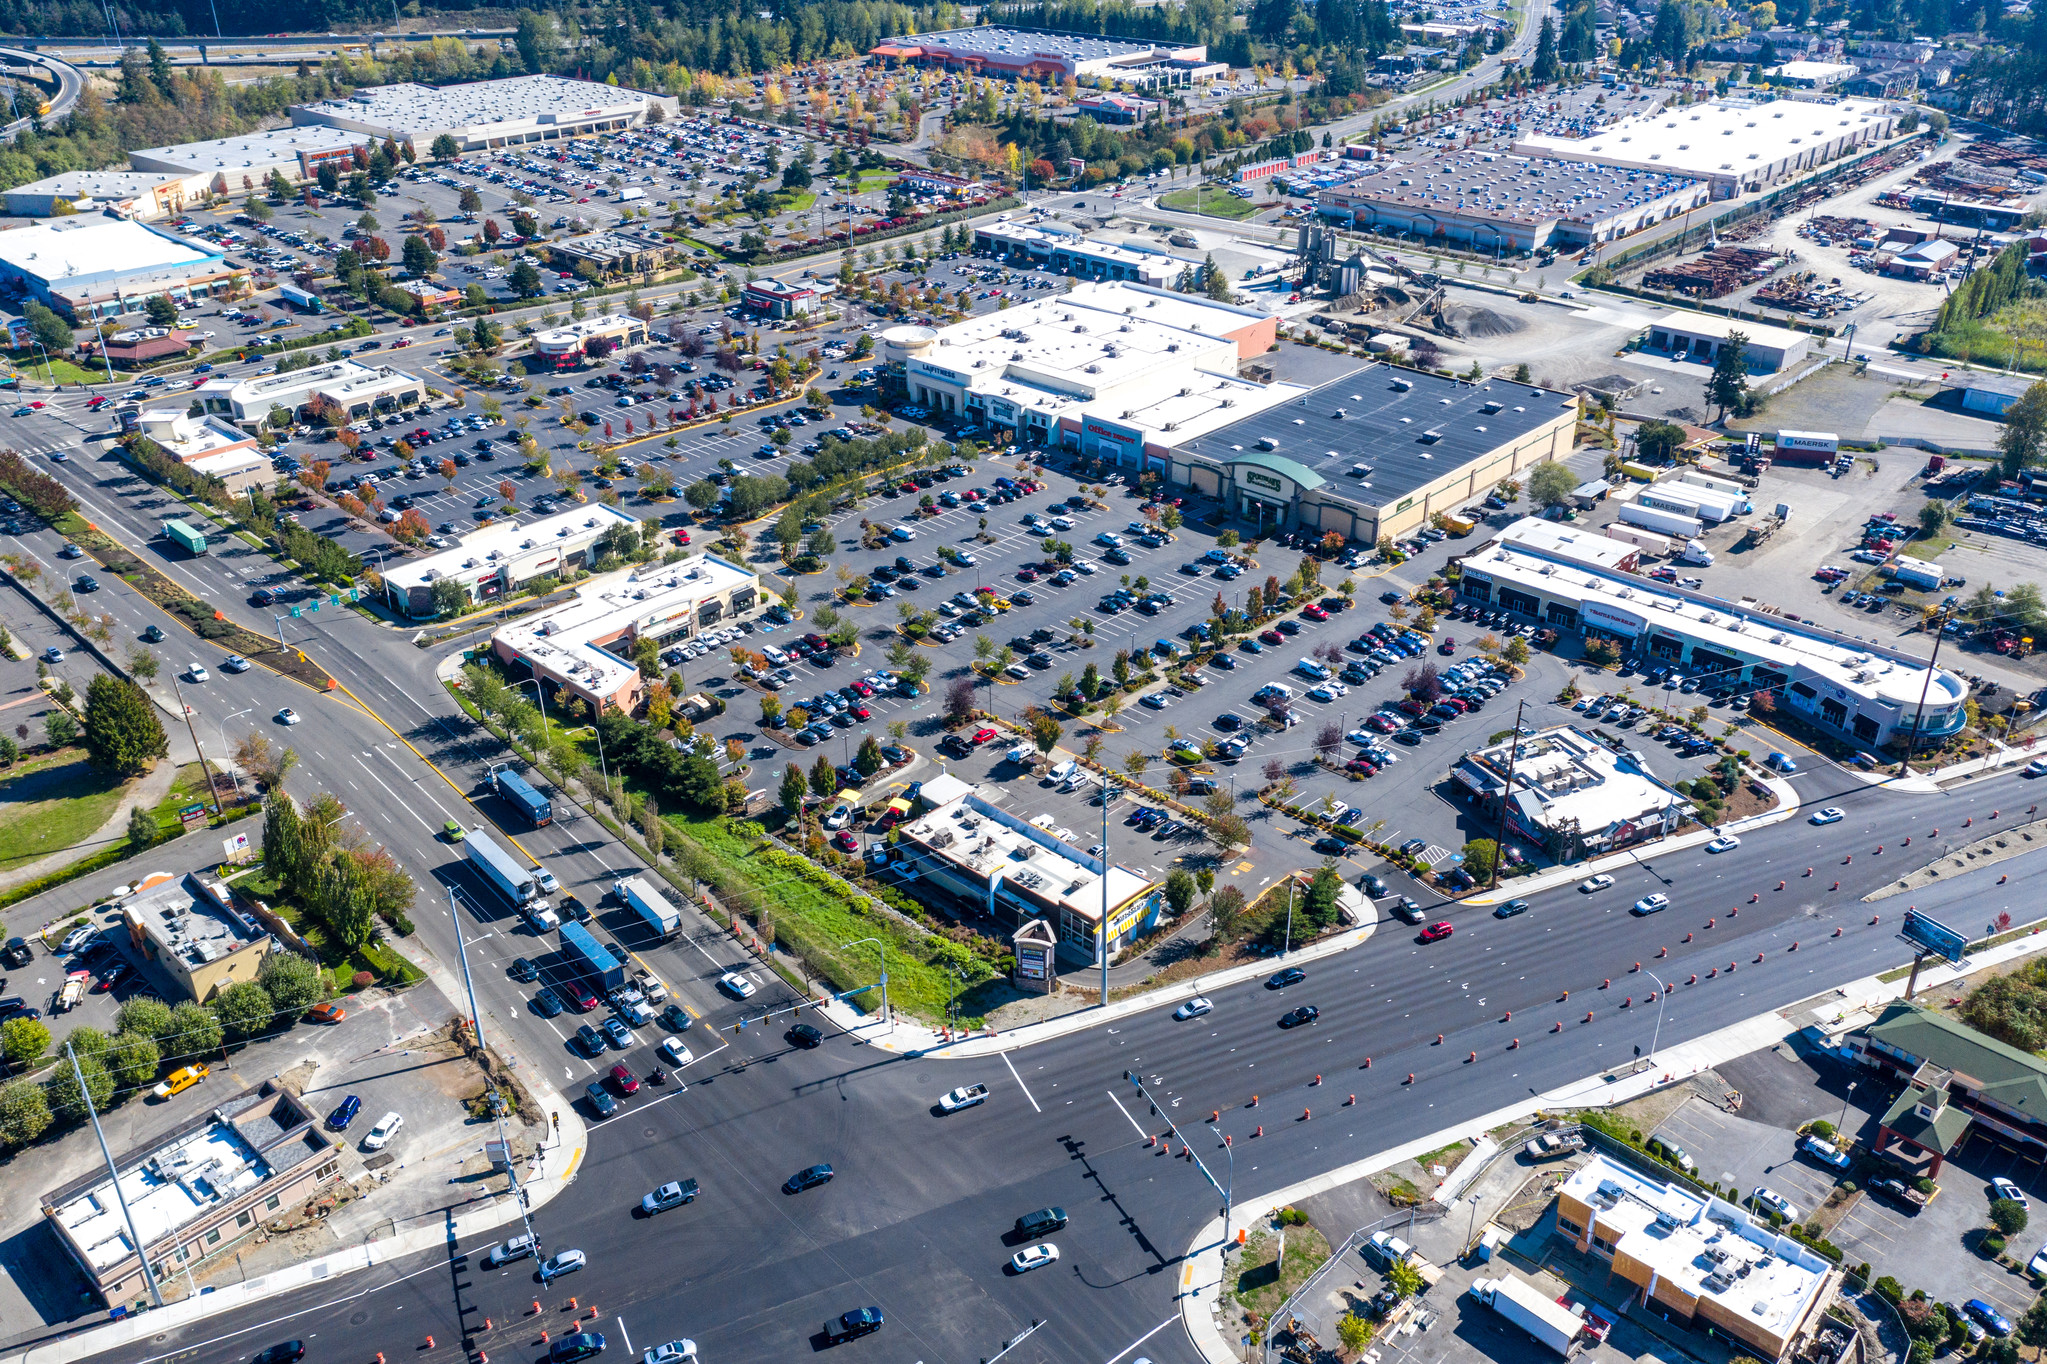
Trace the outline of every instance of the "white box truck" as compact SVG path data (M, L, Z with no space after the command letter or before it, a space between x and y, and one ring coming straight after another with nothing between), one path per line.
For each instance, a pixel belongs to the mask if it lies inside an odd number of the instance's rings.
M1470 1294L1539 1341L1567 1359L1577 1347L1585 1325L1580 1318L1565 1307L1547 1297L1528 1282L1509 1272L1496 1279L1475 1279Z
M654 887L641 877L630 877L616 881L613 888L620 901L635 911L663 939L677 930L680 925L679 914Z
M1695 538L1703 532L1703 525L1698 518L1636 504L1625 504L1619 510L1619 519L1629 524L1643 527L1670 536L1685 539Z
M516 907L522 907L535 900L540 893L532 872L522 867L479 825L470 830L464 843L465 855L472 866Z
M1944 580L1944 571L1940 565L1898 555L1893 561L1893 577L1910 587L1925 590L1934 590L1939 588Z

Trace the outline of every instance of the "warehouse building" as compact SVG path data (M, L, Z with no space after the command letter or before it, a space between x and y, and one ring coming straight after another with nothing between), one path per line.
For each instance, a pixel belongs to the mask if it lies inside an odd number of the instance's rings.
M150 1258L150 1269L159 1283L172 1281L190 1268L228 1254L259 1230L339 1177L342 1153L339 1141L323 1133L314 1112L274 1077L246 1090L226 1069L202 1083L227 1090L203 1112L114 1160L112 1178L103 1165L41 1197L43 1216L52 1233L108 1306L126 1308L147 1298L141 1260L130 1237L130 1217Z
M1366 545L1425 526L1436 512L1455 512L1499 482L1537 463L1569 455L1578 409L1575 396L1502 381L1469 382L1373 363L1309 391L1294 389L1274 403L1172 445L1168 481L1223 500L1226 515L1242 516L1266 531L1333 532Z
M224 138L139 150L128 154L133 170L159 172L178 177L187 200L218 194L238 198L252 191L261 191L274 173L295 184L315 177L321 164L332 161L344 175L352 171L355 151L366 148L366 139L357 133L321 126L281 128Z
M1744 339L1744 355L1747 371L1756 374L1775 373L1802 363L1809 354L1812 338L1809 334L1740 318L1674 310L1650 325L1644 335L1643 348L1711 365L1731 334L1740 333Z
M1299 386L1261 385L1236 377L1240 365L1274 345L1277 319L1267 313L1122 281L1079 285L1068 293L973 317L940 329L898 325L881 334L883 360L900 364L910 396L928 409L1015 431L1024 443L1067 447L1129 468L1165 471L1170 443L1281 401Z
M488 602L541 577L559 576L591 566L590 548L602 537L623 527L639 536L639 521L614 507L595 503L525 523L505 522L486 526L464 536L456 547L419 559L393 563L384 574L386 603L399 614L414 619L430 618L439 612L432 599L435 583L451 579L463 585L472 602Z
M913 878L911 884L935 887L1014 930L1040 919L1056 932L1059 956L1076 965L1100 963L1099 939L1105 906L1108 914L1107 952L1110 960L1157 924L1164 901L1162 888L1147 874L1086 853L1051 830L1028 822L973 793L961 795L899 826L893 862Z
M1316 198L1319 215L1358 228L1391 229L1432 239L1465 242L1482 251L1526 253L1542 246L1576 247L1615 240L1710 202L1712 192L1706 182L1679 175L1468 151L1427 155L1416 162L1386 162L1353 180L1321 191Z
M560 369L580 363L584 357L586 343L593 339L603 339L618 347L644 345L648 340L647 324L635 317L624 314L607 314L536 333L531 340L535 357Z
M337 404L350 420L418 405L426 399L426 386L417 376L386 366L371 367L349 358L293 371L238 380L228 376L210 376L191 394L207 413L226 415L241 423L260 423L276 408L295 415L321 398Z
M1685 675L1746 689L1771 689L1779 708L1864 750L1908 742L1923 696L1925 708L1917 730L1922 741L1954 735L1967 723L1968 686L1959 676L1896 649L1762 611L1751 602L1735 603L1569 558L1520 531L1518 522L1460 561L1459 597L1568 634L1607 638L1644 665L1676 665Z
M1557 1189L1555 1234L1571 1243L1578 1253L1606 1262L1614 1279L1635 1286L1626 1306L1721 1339L1711 1342L1724 1351L1724 1340L1738 1343L1741 1353L1772 1362L1793 1354L1820 1322L1834 1288L1836 1267L1817 1252L1757 1221L1739 1206L1600 1153L1575 1170Z
M1168 289L1190 262L1091 241L1077 234L1007 221L994 221L975 226L973 248L976 253L1091 280L1125 281Z
M1066 79L1106 81L1146 89L1180 87L1228 76L1228 65L1209 61L1206 46L1161 44L1146 40L996 26L984 26L890 38L869 53L888 62L947 67L978 75L1059 84Z
M1729 99L1666 109L1622 119L1581 138L1541 134L1522 136L1512 147L1517 155L1600 164L1624 169L1684 175L1708 182L1716 199L1754 191L1890 139L1895 133L1897 115L1881 101L1846 98L1822 101Z
M520 665L558 692L581 698L600 711L611 706L630 716L644 699L646 680L631 655L641 638L664 644L718 630L723 623L749 618L761 603L759 579L752 570L714 555L698 554L670 564L652 563L587 581L576 588L577 600L499 628L492 640L493 651L506 665Z
M560 140L641 126L656 103L672 114L675 106L653 95L621 87L551 75L534 75L438 87L403 83L359 89L347 97L292 108L294 126L322 126L365 137L411 144L421 156L441 134L451 135L463 151Z
M1505 798L1505 822L1512 835L1535 845L1560 864L1597 857L1676 832L1691 808L1685 797L1628 756L1574 726L1559 726L1466 753L1451 771L1453 789L1485 820L1499 822Z
M67 172L6 191L7 213L15 216L44 218L58 215L60 211L92 212L103 211L134 219L148 221L183 212L189 193L181 176L161 171L117 169Z
M0 232L0 287L18 291L80 321L114 318L141 311L148 297L163 293L180 302L206 296L236 277L223 252L199 240L172 235L129 219L78 214Z

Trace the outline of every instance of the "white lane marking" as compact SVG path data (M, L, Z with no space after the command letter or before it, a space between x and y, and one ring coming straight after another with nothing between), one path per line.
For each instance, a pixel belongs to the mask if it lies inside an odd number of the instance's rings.
M632 1353L633 1347L622 1317L614 1317L618 1324L621 1335L625 1339L626 1351L629 1356Z
M1132 1343L1117 1355L1108 1360L1105 1364L1116 1364L1168 1326L1182 1318L1176 1314L1163 1321Z
M355 759L365 772L369 776L387 791L421 826L430 829L434 826L421 817L397 795L397 793L363 762L359 756L355 756Z
M1151 1134L1146 1132L1127 1111L1116 1096L1113 1091L1106 1091L1114 1104L1130 1123L1139 1136L1148 1138Z
M1026 1085L1022 1080L1006 1052L1003 1052L1002 1057L1013 1078L1031 1103L1035 1111L1042 1113L1042 1109L1037 1103Z

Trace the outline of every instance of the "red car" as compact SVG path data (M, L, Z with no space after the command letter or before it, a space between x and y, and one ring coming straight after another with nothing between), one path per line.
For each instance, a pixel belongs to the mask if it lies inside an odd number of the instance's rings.
M1367 759L1361 758L1353 758L1346 765L1347 770L1359 773L1364 776L1369 777L1376 774L1379 769Z
M872 719L870 709L863 705L853 705L848 712L857 720L866 721Z
M971 742L976 745L987 743L997 737L996 731L991 728L984 727L977 730L972 736Z
M621 1094L629 1096L638 1092L641 1082L622 1062L610 1067L609 1075L614 1085Z
M1454 926L1449 921L1440 921L1423 929L1420 934L1421 942L1429 943L1451 936L1454 932Z
M691 535L687 528L674 530L673 535L674 540L677 545L687 545L691 543Z
M849 830L841 830L834 837L833 844L842 851L850 854L858 852L859 846L856 836Z
M850 688L859 696L863 697L872 696L874 688L864 680L857 680L849 684Z
M1440 654L1447 655L1451 655L1455 653L1456 647L1456 642L1454 637L1446 637L1442 644L1437 647Z
M1307 619L1319 622L1329 620L1329 613L1319 605L1311 604L1302 608L1300 614Z
M88 409L96 411L113 400L103 395L99 395L89 400L87 404Z
M1412 699L1408 699L1397 703L1396 709L1411 716L1420 716L1427 708L1422 702Z
M1018 570L1015 576L1022 582L1035 582L1039 576L1038 570L1026 567Z
M579 982L570 982L556 988L573 1010L580 1013L590 1011L598 1006L598 998L585 986Z
M907 480L898 485L898 491L905 493L911 493L917 491L917 485L913 482Z
M1272 645L1282 645L1285 641L1286 637L1276 629L1270 629L1259 634L1259 638L1262 642Z
M1396 732L1400 727L1399 722L1383 714L1375 714L1366 719L1364 723L1369 728L1380 733L1390 734Z

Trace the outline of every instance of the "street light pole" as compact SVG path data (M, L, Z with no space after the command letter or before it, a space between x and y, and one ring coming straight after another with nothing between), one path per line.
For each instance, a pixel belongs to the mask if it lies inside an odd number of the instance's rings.
M222 740L223 755L227 754L230 750L225 737L224 727L225 719L233 719L253 712L253 707L229 713L224 719L217 720L217 729ZM229 763L228 768L231 778L234 782L239 803L241 795L238 772L236 773L233 766Z
M1665 1003L1667 999L1668 989L1657 975L1645 967L1643 972L1656 982L1659 988L1657 1019L1652 1035L1652 1044L1648 1058L1653 1061L1660 1038L1660 1029Z
M543 719L543 734L548 735L548 725L544 694L539 678L532 677L519 680L520 685L534 685Z
M1230 1223L1233 1205L1234 1163L1233 1145L1224 1139L1217 1129L1211 1124L1210 1129L1222 1143L1228 1156L1228 1172L1226 1186L1224 1190L1223 1233L1223 1242L1226 1248L1230 1238Z

